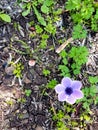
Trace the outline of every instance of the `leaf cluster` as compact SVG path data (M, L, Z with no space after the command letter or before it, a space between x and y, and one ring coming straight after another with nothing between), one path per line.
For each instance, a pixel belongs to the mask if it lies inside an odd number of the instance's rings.
M25 94L28 98L30 96L32 92L31 89L27 89L25 90Z
M80 28L82 29L80 30L84 32L79 33L79 34L78 33L80 29L78 31L78 26L82 26L82 28L85 24L88 28L89 26L93 31L97 31L98 29L98 6L97 2L94 1L96 0L73 0L75 1L71 0L68 0L66 3L66 4L65 8L69 11L72 19L74 23L74 31L73 38L84 38L86 37L86 33L85 29ZM78 36L79 37L74 36L74 34L77 34L79 35ZM81 34L82 33L82 36Z
M98 95L97 97L98 91L97 85L98 81L98 76L92 77L93 76L89 76L88 81L90 85L86 87L85 87L82 89L84 94L84 98L83 98L78 101L83 103L83 108L89 111L90 111L90 107L91 105L95 105L98 104Z
M46 76L50 75L50 70L46 69L42 69L44 70L42 72L44 76Z
M64 76L69 76L70 77L72 75L78 75L80 73L82 66L86 63L88 54L88 51L86 47L84 46L82 47L72 47L70 51L68 52L62 51L60 54L60 55L62 58L62 64L59 65L59 70L61 71L61 75Z
M35 14L38 20L41 25L46 26L46 21L44 15L43 17L41 13L48 15L51 11L52 5L54 5L54 1L52 0L44 0L46 1L42 0L31 0L27 3L26 1L22 1L23 5L22 3L22 7L20 3L20 7L21 6L23 10L22 15L25 16L26 16L32 12L30 11L34 11Z
M56 87L57 81L58 80L53 79L49 81L46 86L47 88L54 89L55 85Z
M13 64L15 69L14 69L13 73L17 78L21 78L22 76L22 72L24 68L24 66L20 63L16 63L18 64Z

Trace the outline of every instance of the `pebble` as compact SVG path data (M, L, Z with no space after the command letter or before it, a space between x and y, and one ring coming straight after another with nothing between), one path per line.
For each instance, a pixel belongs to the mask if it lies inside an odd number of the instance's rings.
M15 68L12 66L5 68L5 71L7 75L13 75L13 72Z
M40 126L37 126L35 130L42 130L44 129Z
M10 130L17 130L17 128L13 128Z
M6 47L2 50L6 53L8 53L9 52L8 47Z

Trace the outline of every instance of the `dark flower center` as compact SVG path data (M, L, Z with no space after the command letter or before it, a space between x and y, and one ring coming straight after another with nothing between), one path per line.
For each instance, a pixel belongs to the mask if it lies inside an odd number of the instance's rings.
M71 95L73 92L72 88L68 87L65 89L65 92L67 95Z

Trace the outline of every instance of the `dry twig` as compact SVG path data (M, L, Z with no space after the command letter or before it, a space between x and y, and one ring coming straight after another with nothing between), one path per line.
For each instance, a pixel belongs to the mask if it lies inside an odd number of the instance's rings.
M69 43L73 41L73 38L72 37L70 38L66 41L58 48L56 49L56 53L60 53Z

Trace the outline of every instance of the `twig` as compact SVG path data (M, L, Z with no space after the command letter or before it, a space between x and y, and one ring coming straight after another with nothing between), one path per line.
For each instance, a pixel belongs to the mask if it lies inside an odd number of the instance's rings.
M58 48L56 49L56 53L60 53L69 43L73 41L73 38L72 37L70 38L66 41Z

